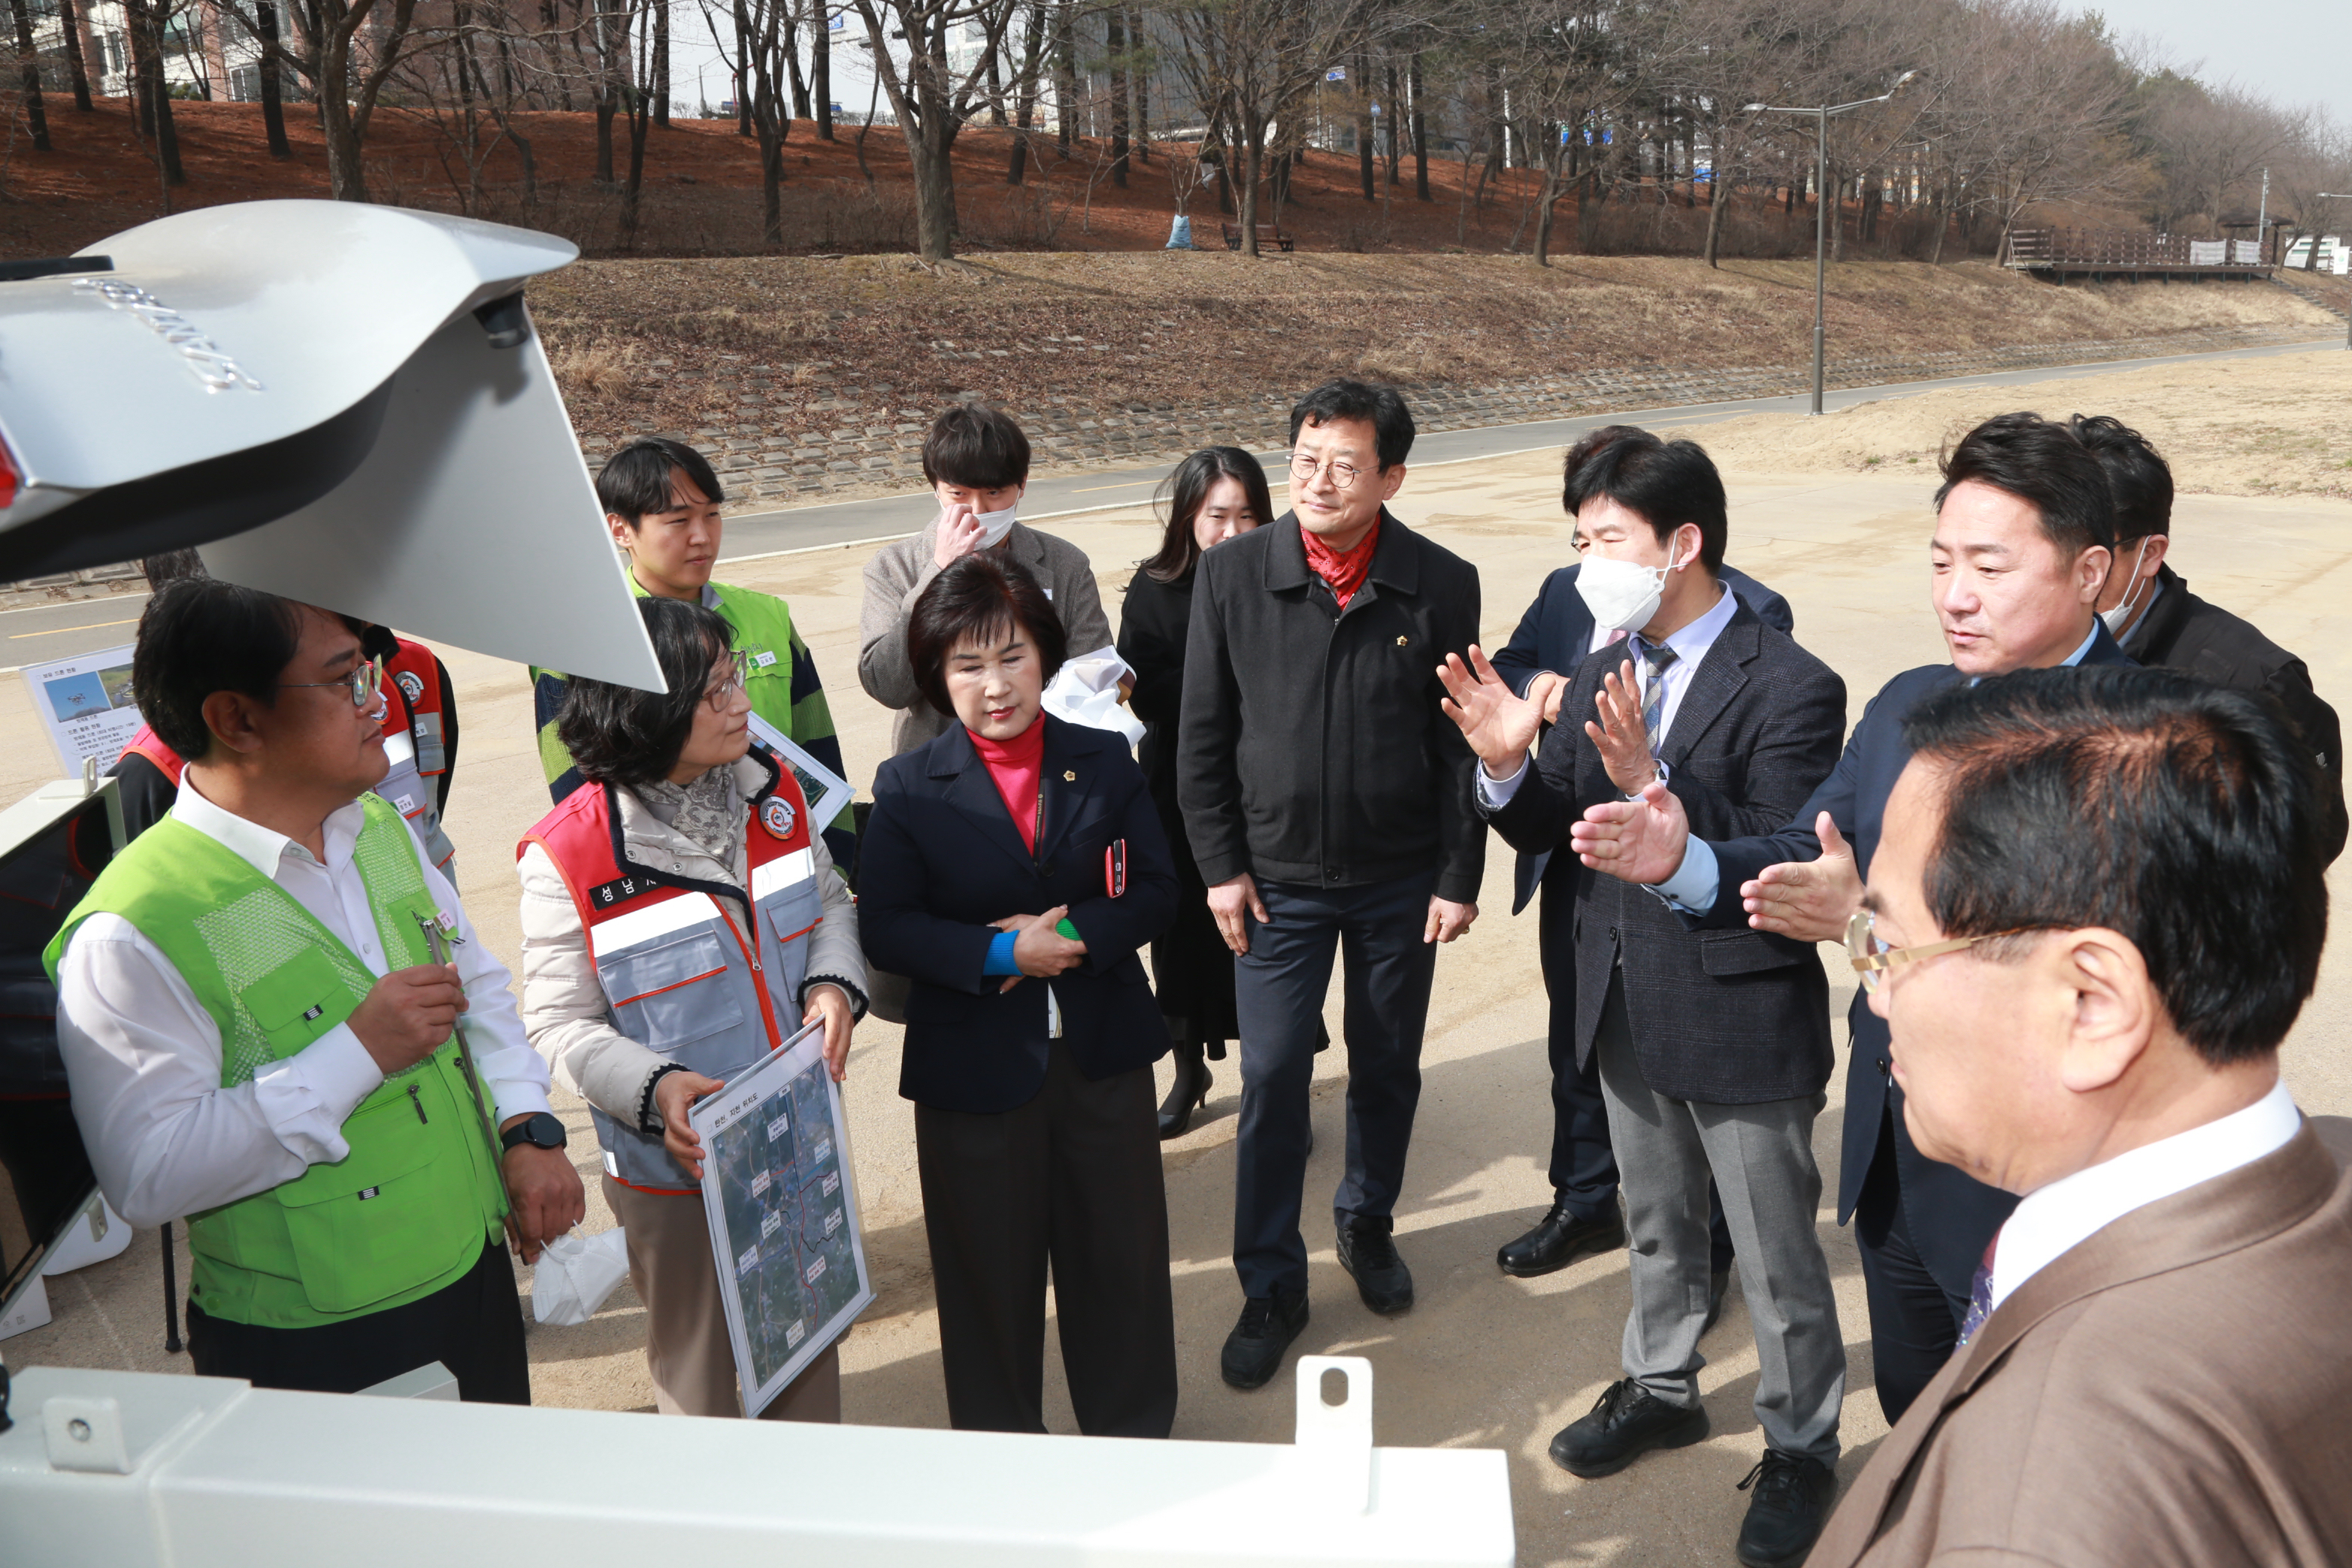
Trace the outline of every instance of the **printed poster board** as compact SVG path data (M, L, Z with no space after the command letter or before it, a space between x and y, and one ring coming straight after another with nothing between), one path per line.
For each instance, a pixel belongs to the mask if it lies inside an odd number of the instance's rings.
M688 1120L706 1148L702 1190L744 1410L754 1417L823 1351L836 1341L874 1298L863 1247L841 1098L822 1058L822 1022L806 1026L774 1052L692 1108Z
M21 672L30 690L33 705L68 777L80 777L84 757L95 757L101 773L110 767L142 723L130 689L133 645L126 645L26 668Z

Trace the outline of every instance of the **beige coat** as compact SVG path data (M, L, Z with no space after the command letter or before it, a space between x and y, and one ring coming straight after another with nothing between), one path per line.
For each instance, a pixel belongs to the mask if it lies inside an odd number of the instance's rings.
M935 560L937 520L916 535L885 545L866 565L858 678L868 696L898 713L893 727L891 755L903 754L944 732L952 720L933 709L917 687L907 652L906 629L914 603L940 570ZM1065 626L1067 652L1074 657L1112 646L1113 638L1088 558L1078 547L1055 535L1036 531L1015 521L1003 547L1045 587Z
M634 1126L637 1121L647 1079L668 1060L615 1029L575 903L544 847L533 842L520 857L522 954L520 999L521 1020L532 1045L548 1062L554 1079L597 1108ZM846 984L856 1006L864 1005L867 985L854 900L834 867L821 835L812 844L824 917L813 932L804 989L825 980ZM733 872L653 816L632 790L614 790L627 858L639 865L709 882L740 886ZM749 758L736 764L747 796L765 784L768 773ZM748 927L748 908L739 901L730 913Z
M2053 1262L2011 1295L1923 1394L1863 1470L1809 1558L1809 1568L1906 1568L1916 1563L1973 1568L2225 1568L2246 1564L2326 1568L2352 1563L2352 1121L2309 1121L2290 1143L2263 1160L2123 1216Z

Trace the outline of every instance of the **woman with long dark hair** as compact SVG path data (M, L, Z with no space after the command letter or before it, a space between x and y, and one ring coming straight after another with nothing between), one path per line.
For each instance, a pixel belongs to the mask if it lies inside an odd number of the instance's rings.
M1206 907L1206 891L1188 844L1176 797L1176 744L1186 642L1195 568L1206 550L1274 519L1265 472L1255 458L1237 447L1217 447L1198 451L1180 463L1161 487L1167 521L1160 550L1139 566L1127 591L1117 651L1136 673L1130 708L1148 731L1138 753L1175 859L1180 892L1176 920L1151 946L1155 988L1174 1044L1175 1079L1159 1111L1160 1138L1181 1137L1213 1081L1208 1060L1224 1058L1224 1041L1237 1037L1232 958Z

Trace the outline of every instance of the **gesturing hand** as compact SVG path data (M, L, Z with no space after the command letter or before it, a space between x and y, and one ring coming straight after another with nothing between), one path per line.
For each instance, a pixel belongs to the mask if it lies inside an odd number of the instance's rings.
M452 1037L457 1017L468 1005L455 965L425 964L391 972L377 980L346 1022L381 1071L389 1076L422 1060Z
M1245 872L1207 889L1205 900L1225 944L1236 954L1247 954L1249 943L1244 910L1261 924L1272 924L1270 915L1259 895L1251 874Z
M1496 672L1479 646L1471 645L1467 668L1461 656L1449 653L1436 672L1447 693L1440 707L1459 727L1490 778L1506 779L1518 772L1537 735L1561 678L1550 671L1541 672L1531 681L1527 698L1517 697Z
M1596 745L1609 778L1628 795L1639 793L1658 776L1643 719L1633 663L1627 659L1620 671L1608 674L1595 700L1600 722L1586 721L1585 731Z
M667 1152L698 1182L701 1179L704 1148L688 1121L688 1110L698 1099L723 1089L725 1084L686 1069L664 1075L655 1086L655 1102L664 1122L664 1145Z
M1681 867L1689 837L1687 819L1680 803L1662 782L1652 782L1634 801L1601 803L1591 807L1570 829L1572 843L1583 865L1630 882L1653 885L1665 881Z
M1741 888L1742 903L1751 927L1807 942L1842 940L1847 923L1861 902L1864 889L1855 858L1826 810L1817 816L1816 833L1823 853L1816 861L1781 863L1768 868Z
M943 508L936 522L934 558L937 566L943 569L962 555L978 549L985 533L971 508L959 504Z

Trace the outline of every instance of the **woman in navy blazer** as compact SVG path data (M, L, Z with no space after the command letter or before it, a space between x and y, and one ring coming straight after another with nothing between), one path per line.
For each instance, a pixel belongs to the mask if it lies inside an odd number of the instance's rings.
M1071 1401L1083 1434L1164 1437L1173 1422L1176 1380L1166 1215L1151 1068L1171 1041L1137 952L1172 919L1178 883L1145 778L1117 736L1044 715L1040 697L1065 656L1065 635L1049 598L1019 564L979 550L952 561L915 601L907 635L916 679L934 706L961 722L880 768L862 849L859 925L871 963L911 979L899 1091L916 1104L917 1145L951 1422L957 1428L1041 1432L1045 1290L1050 1264Z

